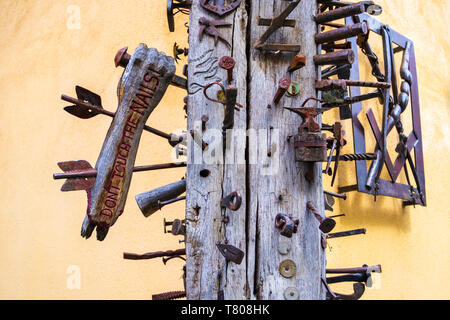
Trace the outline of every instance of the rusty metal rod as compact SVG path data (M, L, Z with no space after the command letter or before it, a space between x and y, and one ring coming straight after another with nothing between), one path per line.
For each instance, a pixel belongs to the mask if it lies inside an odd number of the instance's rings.
M345 200L347 199L347 195L345 194L340 194L328 191L325 191L324 189L324 193L331 196Z
M327 217L329 218L334 218L346 216L345 212L344 214L340 214Z
M363 154L348 154L340 155L339 158L340 161L358 161L365 160L367 161L372 160L376 160L377 158L377 154L375 153L365 153ZM333 156L331 161L336 161L336 156Z
M367 283L369 276L367 273L361 272L363 273L357 273L344 275L332 277L327 277L326 279L328 284L338 283L347 282L354 282Z
M332 42L349 38L360 35L367 35L369 31L368 25L366 21L359 23L351 25L341 28L321 33L315 35L315 40L317 44L321 44L329 42Z
M93 105L89 103L63 94L60 98L64 101L69 102L86 109L92 110L96 112L110 117L114 117L115 113ZM172 134L168 134L163 132L159 130L146 125L144 125L144 130L166 139L173 143L177 144L181 141L181 137L176 136Z
M186 196L182 196L182 197L175 198L167 201L160 201L159 204L160 208L161 208L167 205L178 202L184 200L186 200Z
M343 50L346 49L350 49L352 48L352 44L351 42L339 43L331 42L333 43L327 43L322 45L322 50L329 52L329 51L333 51L337 49Z
M90 169L88 170L72 172L58 173L53 174L53 178L54 180L74 178L91 178L97 176L97 169ZM179 163L169 163L153 165L137 166L133 168L133 172L137 172L157 170L182 167L186 167L187 165L184 161Z
M359 229L347 231L343 232L331 233L327 235L327 239L337 238L341 237L354 236L352 235L366 234L366 230L364 227L363 229Z
M301 50L301 46L296 44L290 44L272 43L264 43L260 45L256 48L256 49L264 51L272 51L276 52L281 51L294 52L298 52Z
M326 103L321 107L324 108L339 107L347 105L372 99L382 96L382 92L381 92L377 90L378 91L376 91L358 96L346 98L344 100L341 104L340 102L334 103Z
M182 298L186 297L186 292L184 291L172 291L174 292L169 292L158 294L156 294L152 295L152 300L173 300Z
M381 272L381 266L379 263L378 265L370 266L365 265L361 267L351 268L340 268L330 269L326 269L326 273L331 274L349 274L366 273L369 269L375 272Z
M128 253L124 252L123 254L123 258L125 259L132 260L142 260L158 258L160 257L175 256L185 255L186 253L186 249L184 248L182 249L181 249L165 251L152 252L140 255L138 254L132 253Z
M325 54L320 54L313 57L314 63L321 66L324 65L338 65L353 64L355 57L354 51L350 49L346 49L340 51L332 52Z
M329 22L356 15L361 14L365 12L365 7L362 3L359 3L355 4L346 6L336 9L324 12L317 15L316 15L314 19L316 23L321 24L325 24L323 23Z
M345 90L347 86L348 87L358 86L361 87L366 87L384 89L390 88L392 84L385 82L373 82L367 81L347 80L343 79L335 80L323 79L325 80L316 81L315 87L317 90L326 91L336 89L341 89Z

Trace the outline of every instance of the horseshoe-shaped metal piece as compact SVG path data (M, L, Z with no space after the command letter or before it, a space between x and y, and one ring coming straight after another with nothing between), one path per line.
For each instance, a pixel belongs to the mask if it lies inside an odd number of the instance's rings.
M353 293L348 295L336 293L332 291L328 284L326 280L322 278L321 280L325 287L327 291L327 299L330 300L358 300L361 298L365 291L365 285L362 283L355 283L353 284L353 288L354 292Z
M242 0L238 0L230 1L226 6L225 4L225 0L200 0L200 3L203 8L220 16L222 16L232 11L237 8L240 4ZM214 1L214 5L210 3Z

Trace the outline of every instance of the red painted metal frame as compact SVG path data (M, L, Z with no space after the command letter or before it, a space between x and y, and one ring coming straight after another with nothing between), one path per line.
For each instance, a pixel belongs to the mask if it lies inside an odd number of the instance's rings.
M422 194L423 201L416 199L416 204L426 206L425 180L421 126L419 97L415 54L413 42L391 28L390 30L392 42L398 46L395 52L401 52L405 49L407 41L411 42L410 62L409 67L412 75L411 96L410 102L412 117L413 130L408 141L418 139L414 149L415 168L417 173ZM387 153L386 158L388 163L390 162L392 167L388 168L392 179L391 181L380 179L377 195L393 197L402 199L409 203L415 200L411 197L410 186L396 182L395 168ZM354 148L354 153L359 154L366 153L365 132L364 128L357 116L363 111L362 103L356 103L352 105L352 117ZM344 187L339 187L339 192L357 191L369 194L375 194L374 188L369 189L365 186L368 174L368 162L363 160L361 161L355 161L357 177L357 185ZM355 60L352 66L350 80L359 80L359 67L358 48L356 36L347 40L352 43L352 48L355 52ZM360 21L367 21L371 31L380 35L383 24L370 16L366 14L359 15ZM350 96L357 96L361 94L360 87L350 87ZM347 25L355 23L351 17L345 19ZM396 160L397 169L399 165ZM376 127L371 129L376 131Z

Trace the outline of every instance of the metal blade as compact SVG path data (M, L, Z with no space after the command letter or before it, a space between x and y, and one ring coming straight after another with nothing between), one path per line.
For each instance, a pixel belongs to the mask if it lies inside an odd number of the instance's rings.
M88 119L93 117L99 114L97 111L90 109L83 107L85 106L77 105L71 105L73 106L68 106L64 108L65 111L79 118L84 119Z
M226 258L227 261L231 261L237 264L241 263L245 255L243 251L231 245L223 244L217 244L217 246L222 255Z
M81 178L69 179L65 182L61 188L61 191L65 192L68 191L72 191L85 190L89 189L93 187L95 183L95 177L90 178ZM89 162L85 160L80 160L78 161L73 161L59 162L58 165L64 172L78 172L93 169Z
M102 106L101 97L97 94L87 89L80 86L76 86L76 91L78 99L86 101L95 106L102 108Z

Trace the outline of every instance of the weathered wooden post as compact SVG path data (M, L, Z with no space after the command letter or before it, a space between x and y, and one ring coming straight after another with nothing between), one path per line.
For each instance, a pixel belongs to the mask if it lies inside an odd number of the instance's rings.
M207 147L202 149L201 144L190 143L187 172L186 237L187 268L186 289L188 299L324 299L326 294L320 278L325 277L325 253L321 243L321 235L315 215L306 207L309 201L324 216L321 164L315 164L313 181L306 180L307 164L296 162L294 144L301 118L283 107L299 107L307 97L316 96L315 81L318 77L313 58L318 53L314 38L318 28L313 18L317 10L316 0L288 1L229 1L224 4L240 4L237 8L221 16L205 9L199 0L194 0L190 12L189 35L188 102L188 130L200 134ZM231 84L237 89L236 102L244 107L234 112L234 123L226 135L222 136L222 129L226 127L224 121L226 106L218 102L221 95L216 96L218 86L209 84L215 81L221 82L228 90L227 71L219 66L219 58L230 55L235 62ZM245 252L244 260L239 264L225 258L217 248L218 243L231 245ZM292 9L285 24L264 41L256 43L272 23L288 6ZM281 234L275 223L279 213L282 219L290 216L298 225L290 238ZM298 82L299 94L291 96L283 95L274 99L283 78ZM237 190L243 201L235 212L221 205L221 200ZM306 66L298 70L287 72L292 60L298 54L306 55ZM232 24L217 27L224 39L219 38L216 45L211 33L215 33L213 20ZM227 89L222 99L230 98ZM207 118L206 126L201 120Z

